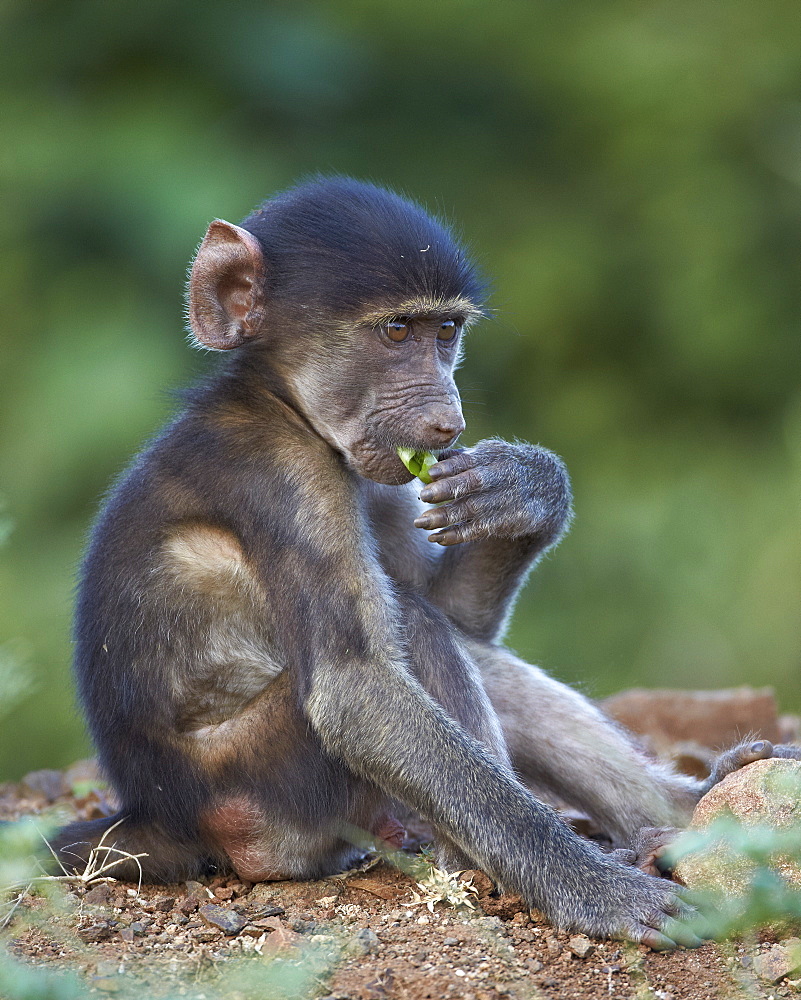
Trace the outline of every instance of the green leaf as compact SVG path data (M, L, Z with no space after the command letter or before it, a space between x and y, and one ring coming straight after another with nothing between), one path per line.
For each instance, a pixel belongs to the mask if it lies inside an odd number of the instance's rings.
M428 471L432 465L437 464L438 458L432 452L416 451L410 448L398 447L397 453L403 463L410 473L418 478L425 484L432 482L431 478Z

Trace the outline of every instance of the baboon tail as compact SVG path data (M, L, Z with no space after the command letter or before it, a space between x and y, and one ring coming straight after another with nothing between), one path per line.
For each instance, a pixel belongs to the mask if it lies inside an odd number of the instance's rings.
M204 845L197 841L179 839L166 833L157 824L148 824L132 820L122 811L109 817L66 825L58 832L50 845L59 864L68 872L83 872L91 858L94 869L109 866L104 873L118 880L166 883L198 878L225 867L224 860L214 856Z

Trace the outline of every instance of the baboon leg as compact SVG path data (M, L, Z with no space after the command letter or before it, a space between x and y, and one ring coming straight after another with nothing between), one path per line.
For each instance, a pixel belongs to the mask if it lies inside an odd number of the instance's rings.
M468 649L480 669L484 684L500 722L516 772L530 786L587 812L616 843L627 844L642 827L668 827L684 825L700 792L698 783L645 756L629 736L585 697L504 649L488 643L468 641Z
M801 759L801 746L783 745L774 745L769 740L746 740L735 746L721 753L718 757L709 776L701 785L701 789L704 793L733 772L758 760L773 758L788 759Z
M240 877L252 881L322 877L348 868L364 851L365 833L396 843L404 832L390 814L388 797L369 782L359 778L325 752L300 711L288 677L283 675L253 701L238 717L204 733L196 749L206 771L212 792L198 820L203 838L217 851L225 854Z

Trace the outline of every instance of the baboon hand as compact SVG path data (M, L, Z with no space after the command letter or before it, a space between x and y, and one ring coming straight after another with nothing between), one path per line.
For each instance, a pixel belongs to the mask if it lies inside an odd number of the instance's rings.
M424 513L415 520L415 527L433 531L428 540L445 545L487 538L518 539L528 537L539 539L543 547L556 541L564 531L570 515L570 484L564 465L556 455L540 447L492 440L486 440L466 450L446 452L429 470L432 481L419 495L427 503L440 505Z
M667 950L679 947L699 947L710 934L702 925L703 919L698 912L681 898L679 887L667 880L648 875L633 867L624 867L607 857L608 868L602 873L595 873L584 883L579 913L566 920L557 913L551 917L557 925L568 926L595 935L629 940L646 945L655 950Z

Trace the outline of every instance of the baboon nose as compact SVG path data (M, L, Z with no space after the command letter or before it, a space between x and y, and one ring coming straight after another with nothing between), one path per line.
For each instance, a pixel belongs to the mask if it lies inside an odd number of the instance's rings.
M449 443L461 434L465 427L465 422L461 415L456 413L442 413L432 418L429 424L430 433L437 437L439 442L444 445Z

